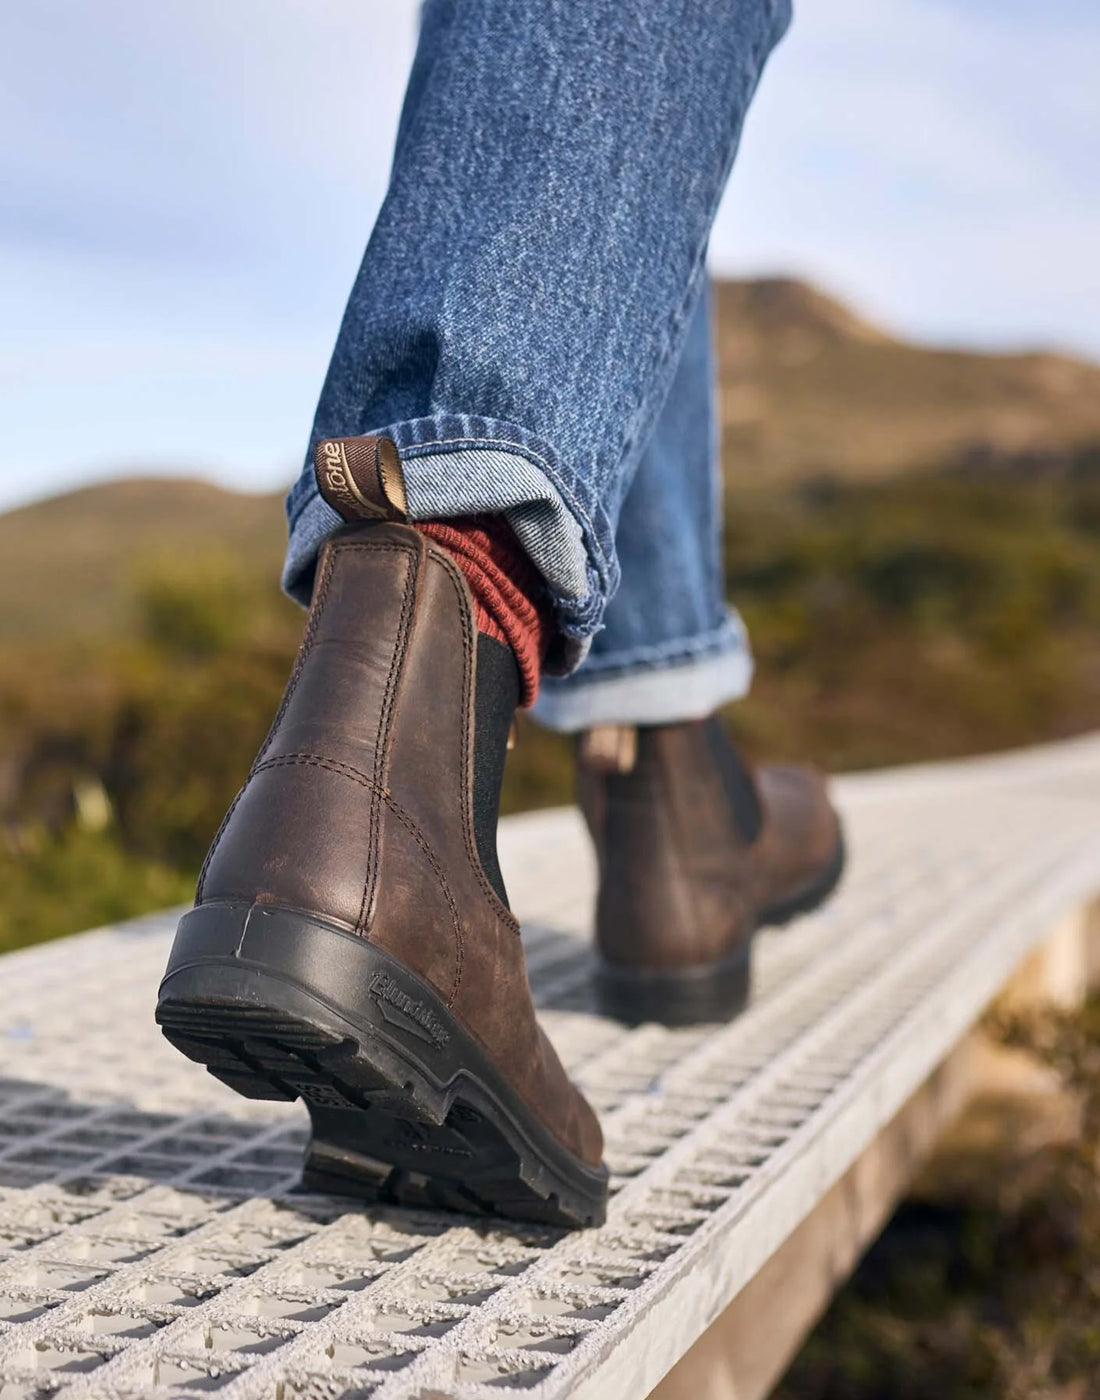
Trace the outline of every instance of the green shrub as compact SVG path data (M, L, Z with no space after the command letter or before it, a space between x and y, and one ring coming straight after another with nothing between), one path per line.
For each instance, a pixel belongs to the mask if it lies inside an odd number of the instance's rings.
M85 831L74 825L58 835L24 833L19 849L0 850L0 952L135 916L153 909L188 901L194 893L194 874L134 854L124 848L112 831Z

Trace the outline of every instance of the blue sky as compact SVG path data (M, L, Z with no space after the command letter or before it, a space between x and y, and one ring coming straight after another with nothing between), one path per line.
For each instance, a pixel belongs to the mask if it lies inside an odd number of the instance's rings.
M0 410L0 507L122 471L183 471L258 490L284 485L295 474L342 304L384 188L392 133L414 40L415 0L40 0L4 7L0 23ZM1100 5L1081 0L806 0L765 77L711 244L717 272L791 271L814 278L897 331L923 339L1004 347L1054 345L1100 357Z

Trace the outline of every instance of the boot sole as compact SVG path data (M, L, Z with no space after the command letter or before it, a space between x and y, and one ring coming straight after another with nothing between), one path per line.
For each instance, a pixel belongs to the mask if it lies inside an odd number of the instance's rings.
M191 911L182 919L159 995L155 1018L173 1046L246 1098L305 1102L313 1127L302 1176L304 1190L349 1195L368 1201L509 1217L571 1228L599 1225L606 1217L607 1171L582 1162L558 1141L513 1089L486 1053L428 984L364 938L295 911L248 904L209 904Z
M637 969L603 960L597 963L596 980L597 1002L602 1013L631 1026L651 1021L674 1027L728 1021L746 1009L751 990L751 935L723 961L679 969ZM758 916L757 927L787 924L798 915L812 911L833 893L841 878L846 864L845 842L842 833L832 860L820 875L798 893L764 908Z
M742 943L732 955L721 962L674 970L659 968L637 969L605 961L597 963L595 982L597 1001L601 1013L629 1025L657 1022L672 1027L727 1021L742 1011L748 1002L751 986L751 943L750 939Z

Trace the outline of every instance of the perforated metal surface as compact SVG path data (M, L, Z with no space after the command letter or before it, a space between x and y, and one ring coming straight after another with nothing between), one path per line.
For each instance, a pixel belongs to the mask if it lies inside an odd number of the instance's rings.
M824 912L760 939L753 1007L730 1027L672 1032L651 1025L630 1031L591 1014L585 936L593 874L575 814L548 813L505 823L501 849L515 905L524 919L532 978L553 1039L603 1116L615 1192L605 1228L569 1236L291 1195L306 1130L300 1109L243 1102L161 1042L150 1013L174 921L168 914L0 959L0 1400L21 1396L222 1396L226 1400L400 1400L404 1397L637 1397L647 1393L940 1061L1055 917L1100 890L1100 739L1005 759L849 780L840 785L854 859L840 897Z

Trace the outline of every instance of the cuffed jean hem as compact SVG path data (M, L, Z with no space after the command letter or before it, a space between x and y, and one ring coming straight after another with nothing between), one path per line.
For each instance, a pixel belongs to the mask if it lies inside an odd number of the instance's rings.
M724 704L744 697L750 687L754 665L746 629L738 614L731 612L725 623L714 632L663 648L640 648L630 652L602 655L589 661L580 673L561 681L545 680L532 712L534 718L547 727L567 734L602 724L653 725L703 718Z
M381 430L396 442L401 457L410 516L414 519L448 518L481 513L503 513L551 590L559 630L546 664L550 675L568 675L586 657L592 633L598 630L606 602L617 581L609 524L599 506L587 499L578 482L553 461L547 450L510 425L482 419L449 418L415 420ZM320 544L343 522L320 496L311 470L306 469L287 499L289 539L282 586L296 600L308 606Z

